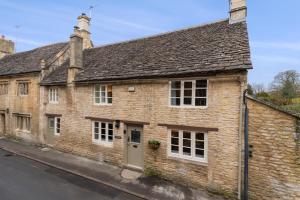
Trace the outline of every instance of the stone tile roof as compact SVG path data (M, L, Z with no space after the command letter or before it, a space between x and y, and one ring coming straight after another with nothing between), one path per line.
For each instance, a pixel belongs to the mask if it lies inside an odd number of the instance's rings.
M75 81L99 81L138 78L159 77L186 75L196 75L211 72L221 72L235 70L242 70L251 69L250 52L247 28L247 24L244 22L233 24L229 24L229 20L225 20L214 23L163 34L151 37L120 43L84 50L83 71L78 74Z
M298 112L286 109L273 103L259 99L255 97L248 95L247 94L247 98L254 101L264 105L281 112L285 113L294 117L300 119L300 113L298 113Z
M228 20L224 20L218 22L167 33L155 36L119 43L84 50L83 55L83 70L79 72L75 80L76 82L97 81L118 80L135 78L136 79L141 78L185 76L194 76L204 74L230 71L251 69L250 50L247 29L247 24L243 22L230 25ZM48 85L66 83L67 79L67 66L63 65L50 74L42 81L41 85Z
M8 55L0 59L0 76L15 75L25 73L37 72L41 71L40 67L40 63L42 59L47 60L54 56L63 48L68 44L66 43L56 43L58 44L53 44L34 49L29 51Z
M67 76L68 68L70 64L70 60L69 59L66 61L59 67L55 70L50 73L42 80L40 84L43 85L55 85L66 84L67 80Z

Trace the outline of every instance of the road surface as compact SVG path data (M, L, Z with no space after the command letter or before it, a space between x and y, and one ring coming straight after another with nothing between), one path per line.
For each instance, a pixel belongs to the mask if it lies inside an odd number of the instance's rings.
M0 199L3 200L143 200L118 190L98 183L93 182L83 178L34 161L10 153L0 149Z

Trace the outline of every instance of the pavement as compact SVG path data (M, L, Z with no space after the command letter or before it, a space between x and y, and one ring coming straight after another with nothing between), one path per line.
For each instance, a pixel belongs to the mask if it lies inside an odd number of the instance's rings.
M29 200L42 199L75 199L98 199L109 200L113 199L132 200L140 199L163 200L224 200L224 198L208 193L204 190L198 189L194 189L180 185L155 177L147 177L143 176L136 178L130 178L126 179L121 176L122 172L121 168L104 163L92 160L67 153L64 153L48 147L46 148L21 141L17 141L5 138L0 138L0 178L0 188L1 200L13 200L26 196ZM64 198L59 195L62 194ZM26 200L26 198L21 199Z

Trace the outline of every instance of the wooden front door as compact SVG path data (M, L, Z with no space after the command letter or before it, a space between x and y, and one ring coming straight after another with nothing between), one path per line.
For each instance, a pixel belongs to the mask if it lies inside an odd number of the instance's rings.
M143 163L144 165L143 156L143 128L138 126L128 126L127 129L128 135L127 146L128 144L127 153L127 158L128 166L140 169L143 169Z

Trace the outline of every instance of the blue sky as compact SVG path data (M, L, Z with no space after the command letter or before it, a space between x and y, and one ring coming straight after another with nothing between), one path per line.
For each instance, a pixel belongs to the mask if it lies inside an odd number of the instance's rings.
M0 16L1 20L0 29L0 33L11 39L15 40L17 44L17 51L25 51L43 45L56 42L67 41L76 23L76 17L83 12L89 13L88 11L90 4L95 7L92 13L92 22L91 29L93 42L97 46L109 43L123 41L187 27L218 20L228 18L228 13L229 5L228 0L128 0L50 0L46 1L34 0L0 0ZM300 6L300 0L248 0L248 23L252 57L254 69L249 74L249 83L263 83L267 86L278 72L293 69L300 71L300 26L299 24L300 14L299 10Z

